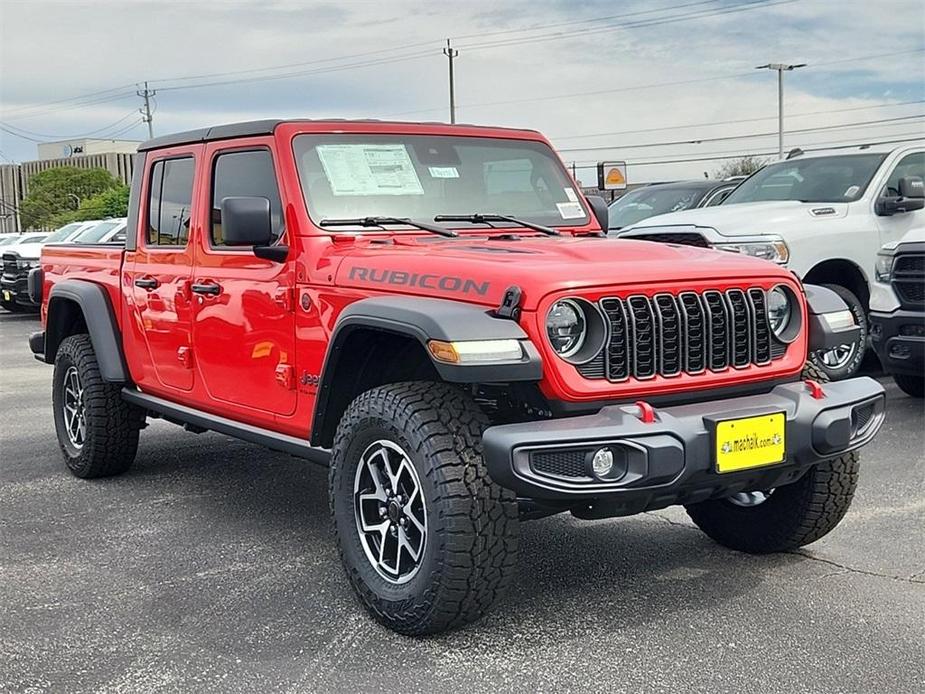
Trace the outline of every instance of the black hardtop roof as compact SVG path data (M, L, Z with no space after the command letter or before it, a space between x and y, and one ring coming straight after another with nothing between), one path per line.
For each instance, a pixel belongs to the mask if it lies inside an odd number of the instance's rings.
M326 118L322 119L267 119L214 126L176 133L154 138L139 144L138 151L140 152L180 145L229 139L273 134L277 126L284 123L315 122L348 123L381 123L435 125L449 125L441 122L392 121L373 119L347 119ZM493 127L463 124L456 124L465 128ZM516 128L504 127L505 130L519 130ZM531 132L536 132L528 129L518 129Z

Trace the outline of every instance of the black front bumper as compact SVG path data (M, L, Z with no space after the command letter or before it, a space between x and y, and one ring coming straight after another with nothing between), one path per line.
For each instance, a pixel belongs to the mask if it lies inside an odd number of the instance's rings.
M870 339L884 369L888 372L921 376L925 371L925 312L901 309L891 313L870 312Z
M28 288L28 274L23 274L19 275L3 274L0 278L0 296L6 301L12 301L17 304L34 308L38 306L31 298Z
M817 399L806 384L799 382L779 385L766 394L718 400L655 410L655 420L646 424L637 405L609 406L592 415L490 427L483 435L483 455L493 480L522 497L568 505L584 515L628 515L676 504L693 503L749 490L775 488L798 480L811 465L865 445L882 425L885 401L884 388L875 380L864 377L823 384L823 396ZM783 411L785 418L786 457L783 463L731 473L717 473L714 468L715 422ZM597 479L590 470L590 456L601 447L608 447L620 461L621 476L613 479Z

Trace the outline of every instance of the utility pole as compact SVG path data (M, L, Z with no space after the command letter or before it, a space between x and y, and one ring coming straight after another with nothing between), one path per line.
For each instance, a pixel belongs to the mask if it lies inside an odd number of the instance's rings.
M784 145L783 141L784 133L784 118L783 95L783 73L807 66L807 64L792 64L770 63L760 66L758 66L754 69L763 69L776 70L778 73L778 94L779 148L779 159L784 159Z
M451 47L450 38L446 39L446 48L443 49L443 54L448 57L449 69L449 95L450 123L455 125L456 121L455 92L454 69L454 59L458 56L459 52Z
M144 83L144 89L136 91L136 94L144 99L144 106L139 111L142 116L142 121L146 123L148 127L149 139L153 139L153 119L150 107L150 98L156 94L156 90L149 90L147 80Z

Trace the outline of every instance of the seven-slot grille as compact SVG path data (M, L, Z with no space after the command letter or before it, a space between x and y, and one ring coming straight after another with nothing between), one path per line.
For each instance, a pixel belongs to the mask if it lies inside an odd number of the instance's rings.
M920 308L925 304L925 254L915 253L904 253L896 256L893 266L893 286L900 300L905 307Z
M13 253L7 253L2 255L2 269L4 274L14 275L18 273L18 256Z
M609 341L600 355L578 369L587 378L607 378L612 381L652 378L656 375L669 377L684 373L690 374L768 364L774 356L783 356L777 349L772 356L772 341L768 320L765 290L756 287L746 289L710 290L702 292L662 293L653 296L633 295L624 298L610 297L600 300L599 305L609 325Z

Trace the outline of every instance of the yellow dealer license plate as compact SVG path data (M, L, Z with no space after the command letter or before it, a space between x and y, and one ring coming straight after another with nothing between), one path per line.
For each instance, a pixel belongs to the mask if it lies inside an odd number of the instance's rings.
M783 412L716 422L715 450L716 472L725 473L781 463L785 458L785 415Z
M2 293L4 301L8 302L12 301L12 294L9 290L4 290Z

